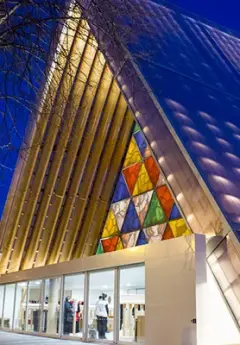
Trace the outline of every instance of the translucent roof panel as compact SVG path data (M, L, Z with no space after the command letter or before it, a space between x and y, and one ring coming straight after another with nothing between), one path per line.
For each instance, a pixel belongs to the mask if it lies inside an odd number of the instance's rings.
M153 93L155 98L163 109L176 135L194 164L206 185L216 201L225 217L240 240L240 92L240 39L215 27L160 4L145 0L115 0L114 5L111 9L111 15L117 35L131 56L143 78ZM102 3L102 11L110 12L110 0ZM100 26L105 24L106 16L98 19Z

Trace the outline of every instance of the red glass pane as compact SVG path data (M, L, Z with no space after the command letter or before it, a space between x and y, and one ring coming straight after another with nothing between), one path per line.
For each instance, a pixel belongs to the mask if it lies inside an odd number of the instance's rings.
M154 158L152 156L145 159L145 165L150 178L154 186L157 184L160 173L160 171Z
M132 194L134 189L134 187L136 183L142 163L140 162L138 163L133 165L123 170L123 174L125 179L130 193Z
M105 253L108 252L116 251L115 250L116 246L118 242L118 238L120 237L116 236L114 237L102 240L102 245Z
M166 218L168 219L170 215L174 202L173 198L167 186L161 186L157 188L157 192L158 198L161 204L162 208L164 211Z

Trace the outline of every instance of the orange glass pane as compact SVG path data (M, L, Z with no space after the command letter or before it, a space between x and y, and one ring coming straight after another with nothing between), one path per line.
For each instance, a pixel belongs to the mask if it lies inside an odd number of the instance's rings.
M119 237L117 236L114 237L106 239L103 239L102 242L103 249L106 254L106 252L110 252L115 251L115 249L117 245Z
M159 200L166 217L167 218L169 218L174 202L174 200L167 186L161 186L157 188L157 192L158 198Z
M152 156L150 157L149 157L144 161L146 169L153 185L156 186L160 173L160 171L154 158Z
M166 240L174 238L174 236L170 226L168 224L163 234L162 239L162 240Z
M142 165L141 161L140 163L135 164L131 166L130 167L123 170L123 174L125 179L130 193L132 194L138 177L140 169Z

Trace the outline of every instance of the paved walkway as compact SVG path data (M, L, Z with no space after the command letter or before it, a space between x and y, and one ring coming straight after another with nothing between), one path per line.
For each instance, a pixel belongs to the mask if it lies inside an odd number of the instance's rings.
M56 339L52 339L43 337L39 337L28 335L17 334L5 332L0 332L0 344L3 345L18 345L22 344L27 345L75 345L84 344L86 345L86 343L81 343L83 342L64 340ZM94 345L99 345L95 343L94 343Z

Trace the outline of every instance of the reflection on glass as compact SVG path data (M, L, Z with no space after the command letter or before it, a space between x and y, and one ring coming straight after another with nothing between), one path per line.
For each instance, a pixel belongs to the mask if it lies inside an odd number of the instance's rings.
M103 271L90 274L89 287L89 317L88 321L89 323L88 328L89 326L88 336L90 340L97 339L104 339L113 340L113 333L114 311L114 271Z
M121 341L138 342L144 342L145 334L145 266L138 266L124 269L126 268L120 270L120 330L119 337Z
M4 289L4 285L1 285L0 288L0 327L2 327L2 319L3 305L3 301Z
M13 314L14 301L15 289L15 284L8 284L10 285L6 285L5 296L4 302L3 321L3 327L6 328L12 328Z
M27 282L21 282L16 285L16 299L15 306L14 321L13 328L17 330L25 330L26 310L27 290Z
M39 332L40 330L41 314L41 289L42 283L41 279L36 281L30 281L29 284L28 300L27 311L28 309L27 330L30 331L35 332Z
M83 319L84 297L84 276L85 275L81 274L76 275L66 276L64 280L64 295L63 318L63 333L66 335L82 337L83 325Z
M61 283L61 279L59 276L58 278L46 279L45 281L44 302L43 306L42 325L42 331L48 334L52 334L54 335L59 333L59 324L60 302L60 295Z
M208 258L208 262L211 269L226 299L239 325L240 325L240 261L240 254L239 250L233 241L230 236L227 236L218 246ZM211 240L214 241L214 239Z

